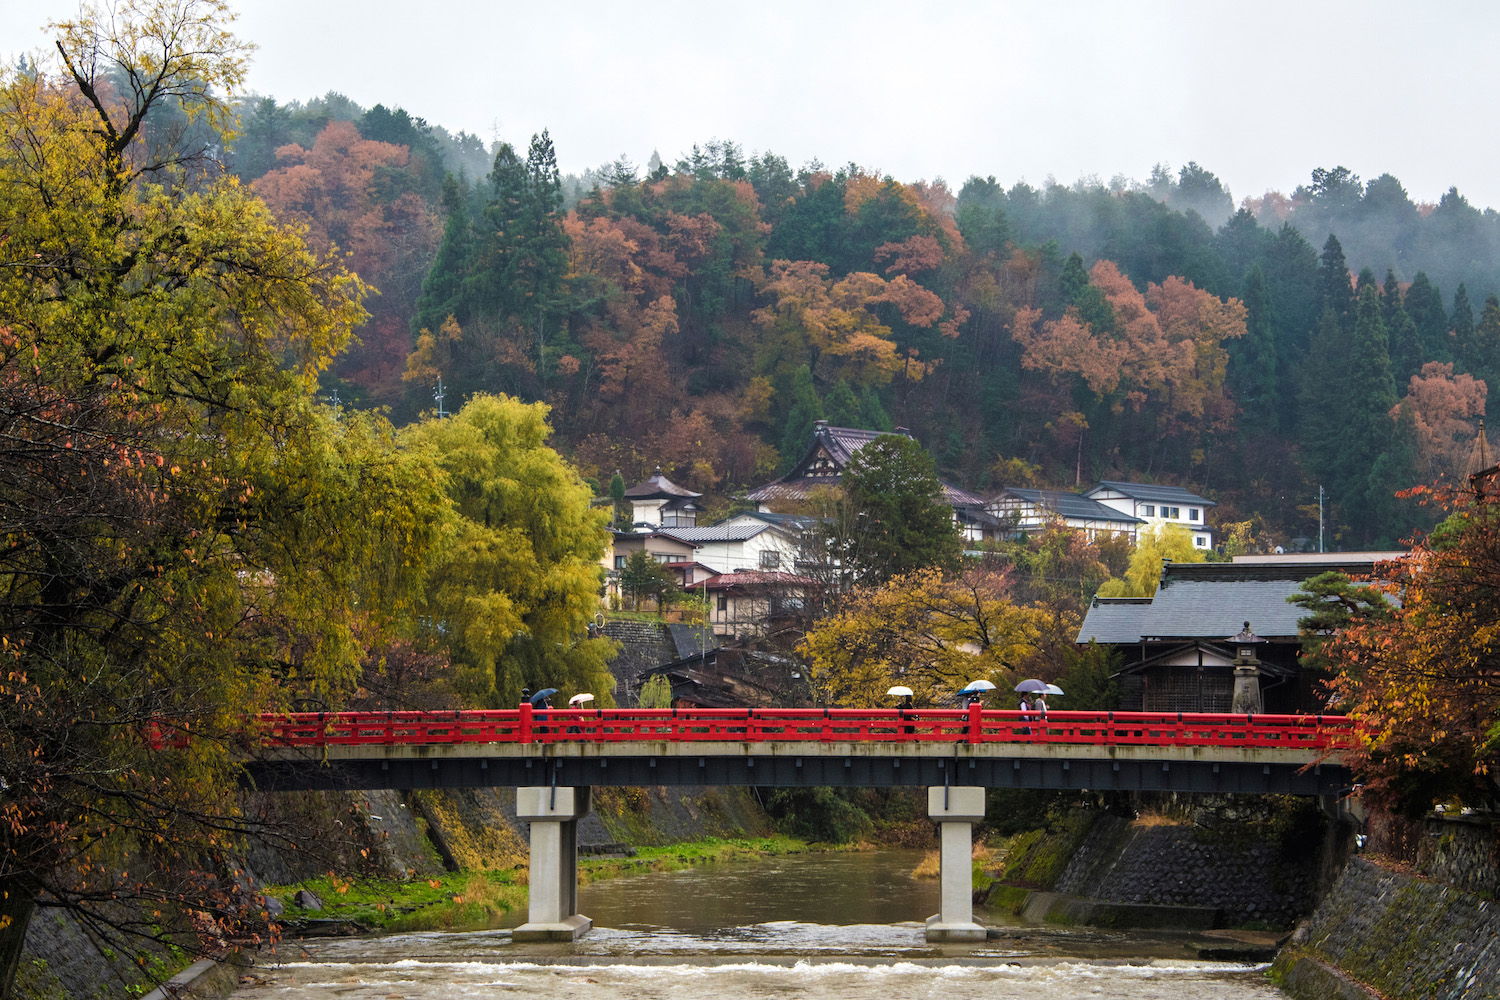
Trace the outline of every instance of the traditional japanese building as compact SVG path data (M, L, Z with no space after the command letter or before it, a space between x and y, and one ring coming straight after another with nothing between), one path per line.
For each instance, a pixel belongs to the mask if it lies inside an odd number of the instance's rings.
M814 424L805 453L787 474L749 493L746 498L756 503L762 512L784 512L807 500L818 490L838 486L844 469L855 454L876 438L889 434L912 438L910 432L902 426L890 432L831 426L826 420L817 420ZM955 519L966 540L976 541L993 537L998 523L986 507L984 498L940 480L942 487L942 500L954 510Z
M1287 600L1302 589L1303 582L1328 570L1368 578L1378 563L1405 555L1397 551L1240 557L1230 563L1165 563L1157 593L1151 598L1094 598L1076 640L1081 644L1095 642L1118 649L1125 663L1115 676L1121 688L1121 710L1161 712L1231 712L1237 638L1247 627L1255 634L1263 711L1274 714L1315 713L1328 711L1322 675L1301 667L1298 623L1308 612Z

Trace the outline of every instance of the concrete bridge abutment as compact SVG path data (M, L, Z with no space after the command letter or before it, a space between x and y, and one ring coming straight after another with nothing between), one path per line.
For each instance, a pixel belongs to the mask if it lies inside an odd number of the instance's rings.
M940 825L940 911L926 921L926 940L930 942L970 942L985 940L986 930L973 920L972 885L972 825L983 820L985 813L985 788L979 786L929 787L929 816Z
M517 817L530 824L530 863L528 921L511 932L513 941L571 941L590 930L593 921L577 912L577 822L590 811L591 787L517 787Z

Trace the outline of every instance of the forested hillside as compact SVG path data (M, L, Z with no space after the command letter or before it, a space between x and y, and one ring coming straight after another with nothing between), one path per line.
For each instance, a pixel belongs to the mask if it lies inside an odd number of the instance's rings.
M1318 486L1327 490L1330 547L1392 545L1424 524L1422 511L1394 492L1461 471L1500 358L1500 219L1451 191L1437 204L1415 204L1390 174L1365 183L1343 168L1314 170L1307 186L1235 202L1212 173L1194 164L1138 182L1014 185L972 176L955 193L944 182L902 181L857 167L792 166L771 152L747 157L735 142L711 141L668 167L656 155L643 170L623 159L580 177L560 177L549 136L494 147L381 106L366 111L333 93L303 106L261 98L240 105L243 135L231 153L232 169L278 212L307 226L310 243L348 251L352 269L380 291L355 347L324 383L347 406L387 405L400 423L431 407L439 378L450 410L477 390L501 391L550 403L559 443L588 476L605 483L616 468L636 482L658 464L678 483L723 494L766 480L795 459L812 420L914 431L950 479L971 490L1135 477L1184 484L1218 499L1220 524L1251 522L1239 533L1267 545L1316 534Z

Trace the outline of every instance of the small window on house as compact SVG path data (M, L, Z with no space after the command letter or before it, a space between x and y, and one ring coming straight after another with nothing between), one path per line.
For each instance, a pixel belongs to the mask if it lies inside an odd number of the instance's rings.
M1201 520L1201 511L1197 508L1189 508L1188 520L1195 522Z
M1142 504L1141 509L1142 515L1148 517L1155 516L1155 505L1151 504Z
M677 560L672 554L666 553L654 553L653 556L654 560L663 564L675 561Z
M1194 536L1194 544L1196 547L1207 548L1207 539L1202 536Z
M727 612L728 606L728 599L727 592L720 592L717 597L717 610L721 612Z
M774 570L778 568L780 563L780 552L773 550L762 550L759 555L759 567L763 570Z
M1162 517L1169 519L1176 519L1180 518L1180 508L1164 506L1160 508Z
M614 558L614 568L621 571L625 566L627 559L627 557L623 555L616 555Z

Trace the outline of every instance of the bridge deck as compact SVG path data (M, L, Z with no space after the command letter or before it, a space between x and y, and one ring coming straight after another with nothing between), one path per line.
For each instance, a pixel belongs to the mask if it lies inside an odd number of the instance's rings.
M518 710L448 713L353 713L264 717L266 750L248 768L255 783L274 788L390 787L407 788L558 784L591 785L929 786L946 784L1020 788L1158 790L1331 795L1348 786L1351 779L1338 751L1354 742L1354 727L1343 717L1194 715L1190 714L1054 712L1043 723L1014 712L959 710L528 710Z

